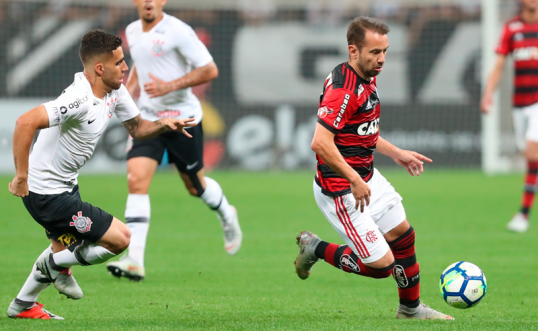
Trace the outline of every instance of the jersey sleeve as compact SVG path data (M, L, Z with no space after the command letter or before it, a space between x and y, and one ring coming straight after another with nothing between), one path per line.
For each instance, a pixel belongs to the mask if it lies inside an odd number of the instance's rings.
M357 103L356 98L352 92L341 88L337 89L332 89L332 87L328 87L318 110L318 122L328 130L335 134L341 130L354 113L357 107Z
M176 45L179 52L185 57L189 64L195 68L202 67L210 63L213 59L211 55L205 46L200 40L197 36L193 29L189 25L185 25L177 28L181 29L181 33L178 33L176 39L177 44Z
M124 85L122 84L118 92L118 102L115 111L116 117L122 122L129 120L139 115L140 112L137 106Z
M55 100L47 102L43 104L47 112L49 119L49 127L56 126L70 121L82 119L87 112L88 109L89 99L88 95L77 96L69 93L64 93Z
M511 34L507 24L503 26L503 28L499 42L499 43L495 51L496 51L497 54L505 55L506 56L511 53L513 49L511 39Z

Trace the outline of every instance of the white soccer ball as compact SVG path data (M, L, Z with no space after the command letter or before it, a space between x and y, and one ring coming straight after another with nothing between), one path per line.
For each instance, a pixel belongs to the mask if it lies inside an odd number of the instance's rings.
M453 307L461 309L466 309L477 305L485 295L487 290L487 283L485 275L479 267L469 262L460 261L452 264L443 271L440 278L439 288L444 300Z

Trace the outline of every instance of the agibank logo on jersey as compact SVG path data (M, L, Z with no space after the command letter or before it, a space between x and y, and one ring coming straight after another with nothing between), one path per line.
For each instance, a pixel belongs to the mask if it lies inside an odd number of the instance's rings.
M70 222L70 226L75 226L76 230L80 233L85 233L90 231L92 223L94 223L88 217L82 216L82 212L80 210L75 217L75 215L72 216L73 222Z
M340 110L337 117L333 123L333 126L337 128L338 128L339 125L343 115L344 114L346 109L349 102L350 96L349 94L346 94L344 98L344 100L340 108Z
M380 119L379 118L372 121L363 123L358 126L357 130L357 134L360 136L366 136L375 134L379 132L379 123Z
M324 118L328 115L333 113L334 111L331 109L325 106L323 107L318 109L318 117L320 118Z
M69 109L78 108L79 108L79 106L88 101L88 95L86 95L83 99L78 98L73 102L68 105Z

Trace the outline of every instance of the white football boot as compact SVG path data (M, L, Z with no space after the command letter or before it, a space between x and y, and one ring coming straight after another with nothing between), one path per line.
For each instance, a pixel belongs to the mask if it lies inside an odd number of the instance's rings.
M230 206L234 213L233 218L226 223L217 212L217 216L221 223L223 229L224 237L225 249L229 255L234 255L238 252L240 248L242 243L242 239L243 235L239 224L237 211L234 206Z
M107 268L110 274L118 278L125 277L131 280L136 281L142 281L145 276L145 268L137 263L132 259L127 256L117 261L114 261L107 263Z
M76 300L83 298L83 293L77 282L71 272L70 268L63 271L54 270L50 265L50 254L42 254L37 260L35 264L37 271L41 272L50 282L54 284L54 287L58 290L60 294L64 294L68 298ZM34 274L36 280L42 282L39 278L43 278L35 273Z
M529 227L529 222L522 213L517 213L507 225L507 229L511 231L518 232L522 233L527 231Z
M43 308L42 304L36 302L32 307L28 308L16 303L17 298L11 302L11 303L7 311L8 317L12 318L35 319L51 319L62 320L65 319L52 313Z
M299 251L296 259L294 263L296 268L296 272L300 278L304 280L308 278L310 274L312 268L315 263L319 260L315 254L315 250L317 246L321 240L318 236L308 231L302 231L296 238L296 242L299 247Z
M396 316L397 319L409 319L432 320L436 319L443 320L454 320L454 318L448 315L439 312L431 308L425 304L421 301L418 307L414 308L409 308L405 306L400 304Z

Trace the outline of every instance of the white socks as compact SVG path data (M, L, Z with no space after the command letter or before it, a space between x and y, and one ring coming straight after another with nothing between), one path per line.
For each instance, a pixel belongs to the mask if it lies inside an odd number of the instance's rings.
M127 200L127 204L125 212L126 225L128 226L131 231L131 242L129 247L127 256L143 267L144 265L144 255L147 237L149 229L149 223L151 211L149 196L148 194L129 194Z
M233 210L229 204L226 197L223 193L222 189L218 183L214 180L208 177L204 177L206 183L206 187L204 192L200 198L207 205L212 209L216 211L224 222L228 222L234 215Z
M44 283L38 281L37 279L42 278L37 275L38 272L40 275L40 271L36 271L36 266L34 262L32 270L22 288L18 294L16 298L23 301L28 303L32 303L36 301L40 293L50 285L49 281ZM52 250L50 245L42 254L49 256Z
M74 253L66 249L60 252L53 254L53 259L56 265L63 267L68 268L75 265L90 265L99 264L104 262L110 259L116 255L104 247L93 244L85 244L76 248Z

